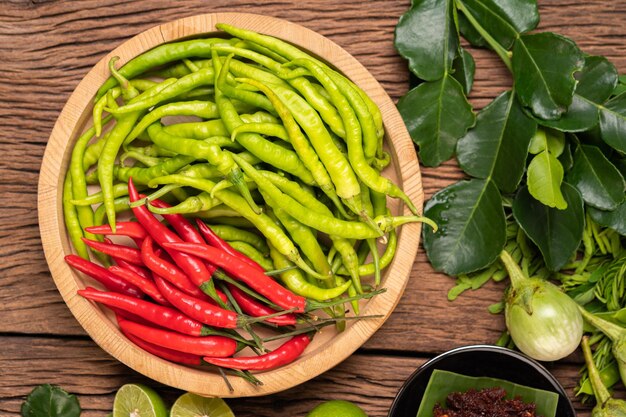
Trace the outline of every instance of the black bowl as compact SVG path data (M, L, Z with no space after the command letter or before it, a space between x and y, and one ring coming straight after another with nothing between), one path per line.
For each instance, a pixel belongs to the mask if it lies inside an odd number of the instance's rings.
M436 369L448 371L475 377L489 377L502 379L525 386L555 392L559 395L556 417L576 417L576 412L564 389L556 379L547 369L534 360L518 352L502 347L486 345L474 345L454 349L444 353L430 360L417 369L402 386L392 404L388 416L393 417L416 417L423 395L432 373Z

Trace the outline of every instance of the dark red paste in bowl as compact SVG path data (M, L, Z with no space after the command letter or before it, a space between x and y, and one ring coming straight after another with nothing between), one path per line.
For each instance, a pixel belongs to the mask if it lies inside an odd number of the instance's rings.
M524 403L520 398L510 399L505 399L506 391L498 387L486 388L479 391L471 389L465 392L455 392L448 395L446 401L447 409L442 408L440 404L435 405L433 412L435 417L541 417L536 414L536 405L533 403Z

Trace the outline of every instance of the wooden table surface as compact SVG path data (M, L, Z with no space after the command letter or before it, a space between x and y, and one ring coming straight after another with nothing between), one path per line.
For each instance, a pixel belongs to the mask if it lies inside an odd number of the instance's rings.
M42 383L55 383L78 395L85 417L104 416L111 410L114 394L123 383L142 382L155 388L171 402L180 392L147 379L114 360L87 336L64 304L50 276L41 246L36 211L37 184L41 159L52 128L67 98L87 71L109 51L132 36L155 25L193 14L230 11L261 13L291 20L325 35L354 55L376 78L395 101L408 90L408 73L406 65L393 48L393 31L399 17L409 6L409 0L288 0L138 1L0 0L0 225L0 416L18 416L20 404L33 387ZM503 317L490 315L485 308L500 298L503 285L487 285L484 289L464 295L451 304L445 298L453 280L434 272L420 249L407 290L391 318L362 348L340 365L309 382L285 392L266 397L228 400L237 416L302 416L321 400L344 399L359 403L371 417L385 416L400 385L424 361L441 352L462 345L496 342L503 328ZM626 70L626 0L540 0L541 30L553 30L574 39L586 53L606 55L623 74ZM492 52L472 49L477 62L476 83L470 99L477 111L511 84L510 75ZM449 162L436 169L428 168L422 171L426 198L462 176L455 163ZM557 363L547 364L572 397L581 358L576 354ZM589 410L576 401L580 416L589 416Z

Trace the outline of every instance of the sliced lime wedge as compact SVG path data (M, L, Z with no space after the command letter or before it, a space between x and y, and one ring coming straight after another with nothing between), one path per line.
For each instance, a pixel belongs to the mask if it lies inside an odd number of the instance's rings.
M167 417L167 411L165 405L159 395L152 389L146 386L135 384L126 384L121 387L116 394L113 407L113 417Z
M226 403L225 401L219 398L210 398L204 397L191 393L187 393L180 396L173 405L170 411L170 417L235 417L232 411Z

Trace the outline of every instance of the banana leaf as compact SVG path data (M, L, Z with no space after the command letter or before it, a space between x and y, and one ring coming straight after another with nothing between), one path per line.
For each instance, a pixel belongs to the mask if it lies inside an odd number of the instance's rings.
M417 417L433 417L433 407L438 403L445 407L446 401L446 397L453 392L464 392L470 389L480 390L485 388L496 387L501 387L507 392L506 399L512 399L518 396L526 403L535 403L537 415L544 417L555 417L559 399L559 395L554 392L533 388L513 383L505 380L487 377L471 377L447 371L439 370L434 370L427 386L421 403L418 412Z

